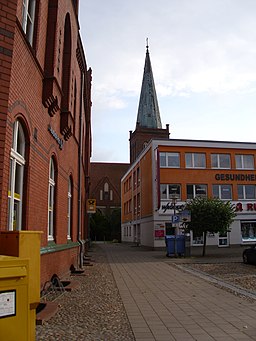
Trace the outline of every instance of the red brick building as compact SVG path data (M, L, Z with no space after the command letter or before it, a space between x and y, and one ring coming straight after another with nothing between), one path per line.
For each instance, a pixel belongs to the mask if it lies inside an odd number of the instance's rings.
M100 212L105 216L110 216L113 211L121 209L121 179L129 167L129 163L115 163L95 162L91 162L90 194L91 198L96 199L96 209ZM121 240L121 222L119 234L114 236L114 237ZM93 232L91 236L93 239L97 239L97 235L93 235Z
M88 69L79 32L78 14L79 0L62 1L58 0L0 0L1 13L0 18L1 39L0 44L0 182L0 231L27 230L42 231L41 254L41 284L50 279L53 274L61 275L68 271L71 264L78 265L81 256L83 242L87 237L87 229L86 202L89 190L89 166L91 151L91 69Z

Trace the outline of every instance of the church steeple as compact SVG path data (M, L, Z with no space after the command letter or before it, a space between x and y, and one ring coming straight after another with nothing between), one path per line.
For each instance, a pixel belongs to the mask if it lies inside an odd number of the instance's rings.
M161 129L162 127L160 115L155 87L152 69L151 64L148 47L148 41L147 41L145 62L144 71L141 90L138 110L136 126L148 128Z
M146 52L146 56L142 84L137 117L136 127L134 132L130 131L130 163L133 163L141 152L146 147L150 140L163 139L169 139L169 124L166 124L166 128L162 130L162 126L155 87L152 69L149 55L148 46L148 42L147 40Z

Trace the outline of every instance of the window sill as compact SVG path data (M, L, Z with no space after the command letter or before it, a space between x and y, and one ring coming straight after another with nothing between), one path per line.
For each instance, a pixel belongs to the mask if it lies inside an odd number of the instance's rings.
M40 254L43 255L45 254L57 252L65 250L79 246L79 243L77 242L73 242L70 240L68 240L66 244L57 244L53 241L50 241L47 246L41 248L40 250Z

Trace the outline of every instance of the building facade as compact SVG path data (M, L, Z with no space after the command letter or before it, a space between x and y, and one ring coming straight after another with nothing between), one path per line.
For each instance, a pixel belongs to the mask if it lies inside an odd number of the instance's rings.
M83 242L87 237L86 201L88 197L89 185L89 166L91 151L91 71L87 66L79 30L78 14L79 6L78 0L61 1L57 0L46 1L34 0L1 0L1 40L0 59L1 73L0 154L1 158L0 167L0 230L5 231L28 230L42 231L41 248L41 281L42 285L54 274L61 276L69 270L71 264L78 265L83 249Z
M129 167L129 163L115 163L95 162L91 162L90 194L91 198L96 199L96 211L101 214L106 218L111 219L111 216L116 215L120 218L121 204L121 179ZM108 238L121 240L121 223L119 218L118 229L110 224L108 234ZM98 232L96 226L95 230L91 229L91 240L103 240L105 236L100 233L99 225L98 228Z
M166 141L152 140L130 168L122 179L122 240L128 242L138 242L142 245L156 248L165 246L165 235L170 234L183 234L182 222L172 224L172 216L183 212L186 201L197 196L206 197L216 197L234 204L236 208L236 218L230 227L230 231L226 235L212 234L207 234L207 245L219 247L227 247L233 245L248 245L256 242L256 143L185 140L170 140ZM191 246L202 246L203 236L191 235Z

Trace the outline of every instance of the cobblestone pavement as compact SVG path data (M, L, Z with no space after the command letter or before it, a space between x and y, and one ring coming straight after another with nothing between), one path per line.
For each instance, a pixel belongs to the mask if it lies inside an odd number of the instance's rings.
M129 322L113 276L104 251L97 243L93 248L90 254L94 261L92 266L85 267L84 276L75 276L74 279L81 282L81 287L70 292L66 293L57 300L59 304L60 308L56 315L43 325L36 327L37 341L49 340L70 341L76 340L87 341L134 341L135 338ZM221 257L210 258L193 257L186 259L169 259L164 257L164 253L156 252L154 257L159 261L167 262L170 266L178 267L181 271L188 271L193 274L201 277L226 290L230 291L234 294L246 299L256 302L256 266L243 264L240 255L234 258L230 257L221 258Z
M56 315L42 325L36 327L36 340L39 341L77 341L135 341L134 337L124 308L110 268L104 253L97 245L90 254L93 261L93 266L86 266L85 271L83 276L74 276L73 278L81 282L81 287L66 293L57 299L60 307Z

